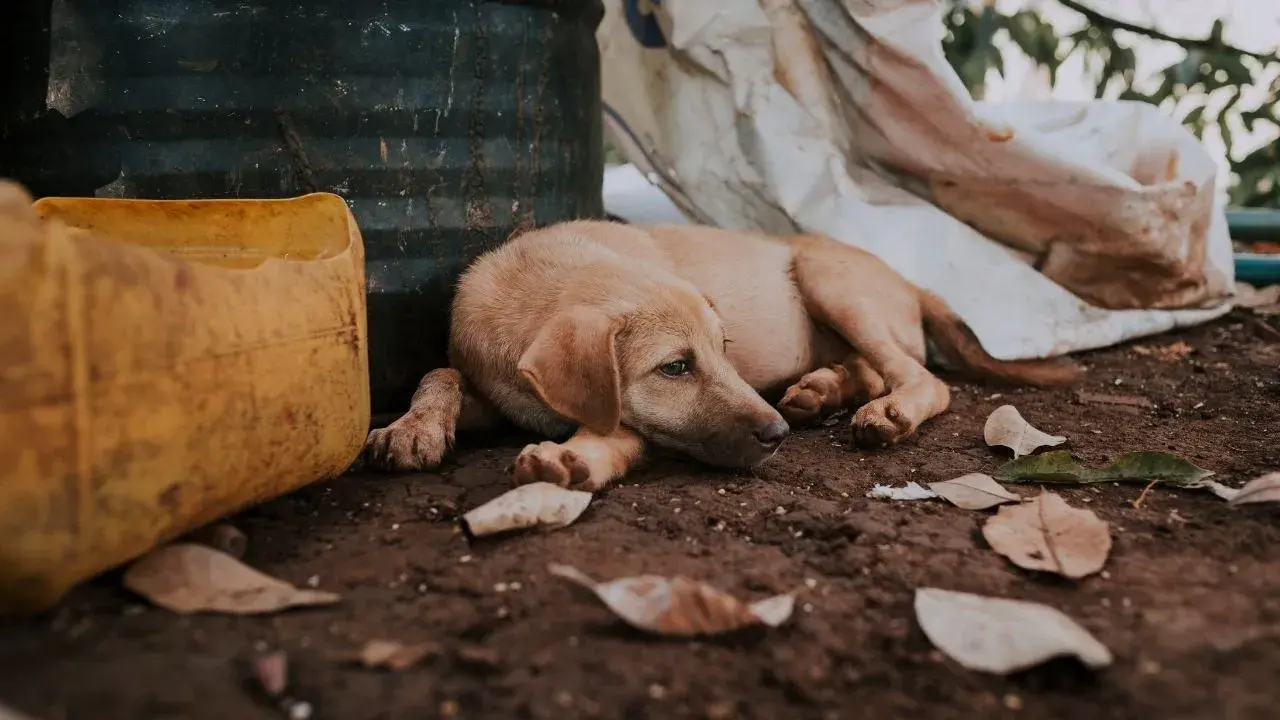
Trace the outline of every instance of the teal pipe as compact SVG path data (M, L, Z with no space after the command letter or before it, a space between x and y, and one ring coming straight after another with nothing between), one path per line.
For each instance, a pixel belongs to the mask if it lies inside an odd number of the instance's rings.
M1259 241L1280 242L1280 210L1236 208L1226 212L1230 236L1233 240L1247 242ZM1280 283L1280 255L1255 253L1236 253L1234 257L1235 275L1238 280L1259 286Z

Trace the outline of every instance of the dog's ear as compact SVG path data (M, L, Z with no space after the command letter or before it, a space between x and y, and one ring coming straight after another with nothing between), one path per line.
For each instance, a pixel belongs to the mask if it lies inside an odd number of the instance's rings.
M603 312L587 307L577 306L557 313L540 329L533 342L519 360L518 371L543 401L559 414L602 436L610 434L618 428L621 420L621 388L615 341L619 325Z

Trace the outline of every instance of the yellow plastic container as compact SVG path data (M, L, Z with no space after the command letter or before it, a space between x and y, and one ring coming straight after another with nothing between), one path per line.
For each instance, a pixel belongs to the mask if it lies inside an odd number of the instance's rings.
M13 184L0 184L0 613L30 612L53 605L71 586L219 517L344 471L359 453L370 420L362 238L351 214L338 196L318 193L290 200L158 201L47 198L35 204Z

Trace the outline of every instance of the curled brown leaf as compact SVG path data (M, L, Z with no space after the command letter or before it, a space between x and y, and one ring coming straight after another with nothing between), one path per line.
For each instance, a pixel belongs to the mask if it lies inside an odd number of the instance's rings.
M633 627L665 636L686 637L723 634L751 627L777 627L786 622L793 613L795 597L791 592L749 604L706 584L679 576L673 577L646 575L620 579L608 582L598 582L573 567L554 564L547 568L550 573L589 590L614 613Z

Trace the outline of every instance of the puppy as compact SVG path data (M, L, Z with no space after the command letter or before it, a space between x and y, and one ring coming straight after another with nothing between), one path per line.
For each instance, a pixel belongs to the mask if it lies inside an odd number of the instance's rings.
M969 328L937 297L914 286L873 255L822 237L779 238L705 227L637 227L607 222L573 221L526 233L477 259L461 277L452 311L450 367L425 375L404 417L369 434L365 456L370 466L392 470L425 470L437 467L459 430L475 430L506 421L551 439L525 448L513 467L518 482L544 481L594 492L604 488L639 460L647 443L679 451L711 465L750 467L772 456L794 425L815 421L842 408L856 408L851 424L857 442L877 447L898 442L949 406L949 387L925 369L927 336L946 362L979 378L1037 385L1069 384L1081 373L1071 363L999 361L985 352Z

